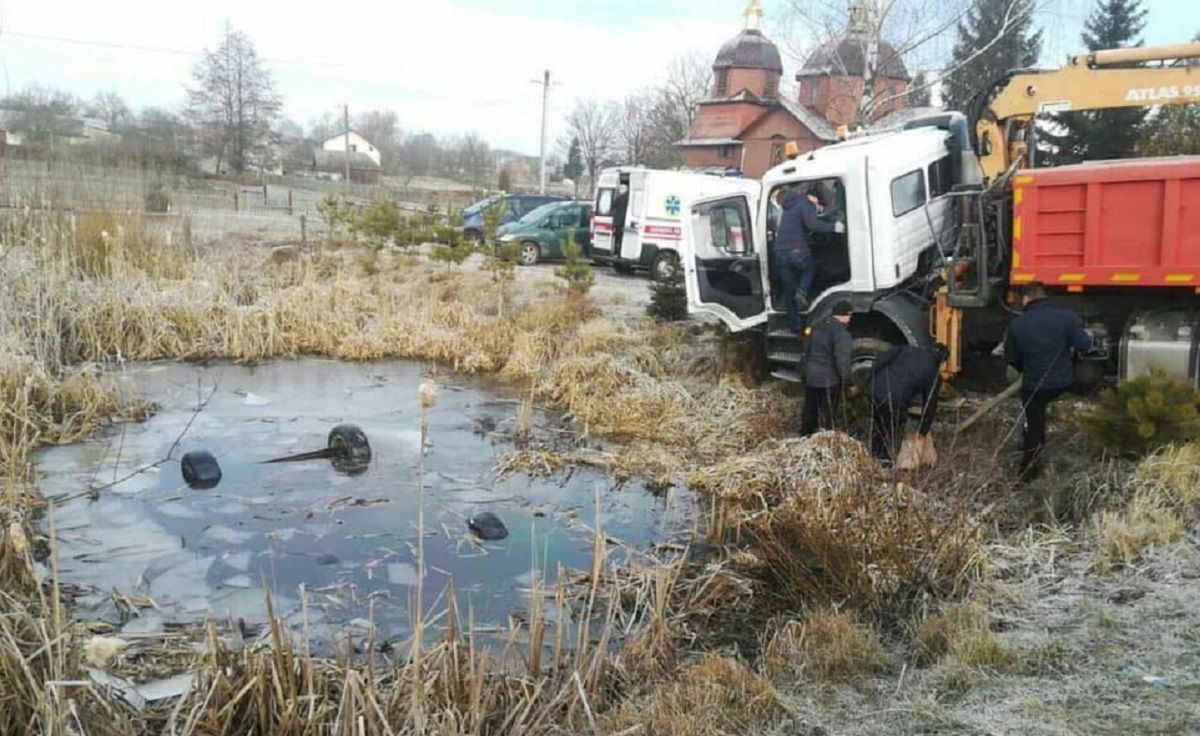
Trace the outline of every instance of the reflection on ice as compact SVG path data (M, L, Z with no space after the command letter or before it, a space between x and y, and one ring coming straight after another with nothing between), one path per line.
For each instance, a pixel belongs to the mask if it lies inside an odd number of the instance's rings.
M354 365L322 360L278 361L258 367L154 365L131 368L123 379L142 397L158 404L162 411L141 425L128 425L90 443L46 449L37 462L59 541L62 580L95 591L76 600L77 615L116 618L132 633L152 633L168 623L198 621L209 615L260 624L266 618L264 584L272 590L277 614L296 624L300 586L305 587L314 640L351 622L373 616L381 636L401 636L408 630L409 600L416 581L420 366L408 363ZM496 454L511 450L487 428L510 426L518 406L476 383L459 382L443 393L430 415L431 442L425 453L426 590L434 601L452 581L480 625L501 625L509 612L527 604L532 549L542 570L589 567L595 488L610 489L607 477L585 470L549 479L514 477L498 482L493 475ZM603 493L600 520L607 534L637 548L689 532L695 511L691 496L677 490L657 498L635 486ZM353 477L339 474L325 461L263 465L270 458L324 447L329 428L343 421L360 425L369 437L375 453L367 473ZM183 485L177 461L104 489L95 502L84 491L164 458L208 393L213 393L173 455L204 448L219 460L224 476L218 488L198 492ZM465 519L484 510L498 514L512 533L507 540L482 545L468 538ZM115 609L110 592L146 596L156 605L131 618Z

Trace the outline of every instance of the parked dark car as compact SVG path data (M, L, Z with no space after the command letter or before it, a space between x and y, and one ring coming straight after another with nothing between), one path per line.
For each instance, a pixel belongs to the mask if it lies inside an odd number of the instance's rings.
M502 198L505 202L505 210L500 224L506 224L517 220L541 206L550 202L565 201L565 197L545 195L509 195L497 194L475 203L466 208L463 213L464 224L463 228L464 234L468 239L482 241L484 236L484 213Z
M565 257L564 247L570 239L580 246L585 257L590 255L591 245L590 219L592 208L591 202L564 201L546 204L520 220L500 228L498 243L520 243L518 262L522 265L533 265L544 259L561 259Z

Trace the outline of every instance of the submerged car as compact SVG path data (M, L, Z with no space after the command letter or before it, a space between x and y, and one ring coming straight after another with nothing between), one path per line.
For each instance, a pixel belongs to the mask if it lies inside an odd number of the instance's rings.
M499 244L520 243L518 262L522 265L533 265L545 259L560 259L565 257L564 245L571 240L580 246L585 256L590 256L591 246L590 220L593 206L590 202L576 201L564 201L544 205L520 220L500 228Z
M463 231L466 238L482 242L484 235L484 214L492 206L504 200L504 212L501 218L501 224L507 224L516 221L547 203L565 201L564 197L548 195L514 195L496 194L469 206L463 212Z

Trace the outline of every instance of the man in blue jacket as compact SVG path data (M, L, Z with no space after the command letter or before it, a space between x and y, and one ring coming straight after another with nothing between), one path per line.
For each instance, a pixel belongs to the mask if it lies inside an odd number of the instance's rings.
M773 269L783 289L789 328L801 336L805 327L800 313L807 311L809 295L814 280L813 259L809 242L808 231L826 233L833 232L844 233L846 228L843 222L829 222L819 219L817 207L822 204L823 195L817 187L812 188L803 196L797 192L795 186L783 189L780 201L782 210L774 241Z
M931 348L903 345L893 348L877 360L872 368L870 388L873 423L871 441L872 454L888 468L894 463L903 441L909 406L915 403L921 404L922 410L918 433L926 438L931 432L937 409L941 381L939 367L947 356L947 348L940 344Z
M1022 375L1021 397L1024 417L1022 439L1021 480L1028 481L1036 477L1041 470L1041 457L1045 441L1047 410L1049 405L1064 394L1074 383L1072 352L1084 352L1092 347L1091 337L1083 328L1077 316L1052 304L1048 298L1048 291L1043 283L1035 281L1027 285L1023 292L1024 312L1011 324L1006 341L1007 362Z

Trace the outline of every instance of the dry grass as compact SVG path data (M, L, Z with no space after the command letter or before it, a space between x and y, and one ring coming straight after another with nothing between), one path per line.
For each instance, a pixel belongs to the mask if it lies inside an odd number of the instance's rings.
M1131 480L1132 497L1124 507L1101 511L1095 518L1094 529L1098 544L1098 567L1103 570L1132 563L1146 548L1175 541L1182 535L1188 523L1200 518L1200 445L1189 444L1177 447L1167 447L1142 460L1138 465Z
M965 638L989 631L986 611L978 603L966 602L951 605L942 613L925 617L918 625L914 634L914 647L917 665L926 666L939 662Z
M763 733L786 714L771 684L743 663L731 658L709 653L696 663L683 668L675 678L655 684L640 696L632 698L600 723L599 732L607 734L644 734L648 736L715 736L732 733Z
M848 680L877 675L886 668L889 659L874 632L862 625L846 612L831 610L814 612L802 619L787 621L768 637L763 652L763 665L769 676L776 679L782 676L827 680Z

